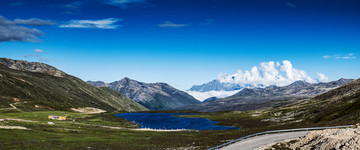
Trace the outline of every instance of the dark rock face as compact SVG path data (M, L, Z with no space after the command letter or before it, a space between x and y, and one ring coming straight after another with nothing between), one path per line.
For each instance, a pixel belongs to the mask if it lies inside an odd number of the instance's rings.
M103 87L107 87L115 90L125 95L129 98L143 105L151 110L157 110L174 109L179 107L183 107L188 105L201 103L200 102L185 92L179 90L165 83L145 83L133 80L128 78L124 78L124 79L110 83L106 83L99 81L94 82L89 80L88 83L97 86Z
M297 81L287 86L279 87L275 86L271 86L264 88L256 88L252 89L246 88L235 94L231 96L224 98L210 101L203 103L182 108L178 109L201 111L220 111L239 110L244 111L248 110L252 110L265 107L271 107L277 105L282 105L292 103L297 101L301 99L309 98L326 92L333 89L348 83L352 81L352 79L342 79L326 83L320 83L312 84L302 81Z
M25 71L36 72L44 73L50 75L58 77L63 77L67 74L57 69L56 68L46 64L38 62L31 62L20 60L14 60L6 58L0 58L0 64L12 69Z

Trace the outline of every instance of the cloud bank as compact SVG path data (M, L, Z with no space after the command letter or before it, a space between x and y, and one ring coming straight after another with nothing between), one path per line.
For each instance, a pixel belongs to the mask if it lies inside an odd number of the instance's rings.
M185 91L189 94L198 100L203 101L211 97L223 98L226 97L233 95L237 93L242 90L226 91L216 91L212 90L214 91L203 92L193 91Z
M239 69L234 75L224 74L220 73L217 79L222 83L232 83L241 85L245 85L247 84L256 86L261 85L270 86L268 85L284 86L288 85L296 81L301 80L306 82L313 83L326 81L329 79L323 74L318 72L319 79L315 79L309 76L305 71L294 68L291 62L285 59L282 63L272 61L266 62L262 62L259 67L255 66L250 70L243 71Z
M112 18L106 18L108 19L94 20L71 20L66 23L63 24L58 27L65 28L81 28L98 29L116 29L122 25L115 24L118 22L122 21L122 19Z
M26 19L28 20L22 19L16 19L13 21L7 19L2 16L0 16L0 43L3 42L19 41L34 42L38 41L38 37L43 35L46 33L44 33L39 30L35 28L30 28L25 26L21 26L19 25L37 26L54 25L55 23L49 20L44 20L36 18Z

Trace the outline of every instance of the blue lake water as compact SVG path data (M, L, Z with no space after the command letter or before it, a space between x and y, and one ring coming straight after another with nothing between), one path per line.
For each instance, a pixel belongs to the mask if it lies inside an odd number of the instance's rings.
M221 126L215 125L217 122L209 120L210 119L200 118L190 118L174 117L174 115L192 115L189 113L123 113L121 114L115 114L115 116L123 118L129 121L134 121L142 126L139 128L165 129L183 129L204 130L219 130L240 129L236 127Z

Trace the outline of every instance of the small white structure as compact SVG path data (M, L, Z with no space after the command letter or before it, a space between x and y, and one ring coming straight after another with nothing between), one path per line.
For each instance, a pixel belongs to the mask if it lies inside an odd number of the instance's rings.
M49 115L48 118L54 120L65 120L68 118L65 116L57 116Z

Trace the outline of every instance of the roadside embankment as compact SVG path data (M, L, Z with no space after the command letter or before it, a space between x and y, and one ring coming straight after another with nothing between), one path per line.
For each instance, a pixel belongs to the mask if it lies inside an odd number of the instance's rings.
M272 149L276 147L278 147L294 149L300 148L301 149L338 149L347 150L360 149L360 128L359 126L356 128L334 129L330 129L314 131L309 132L306 136L299 138L297 138L280 142L276 144L266 147L263 148L265 149Z

